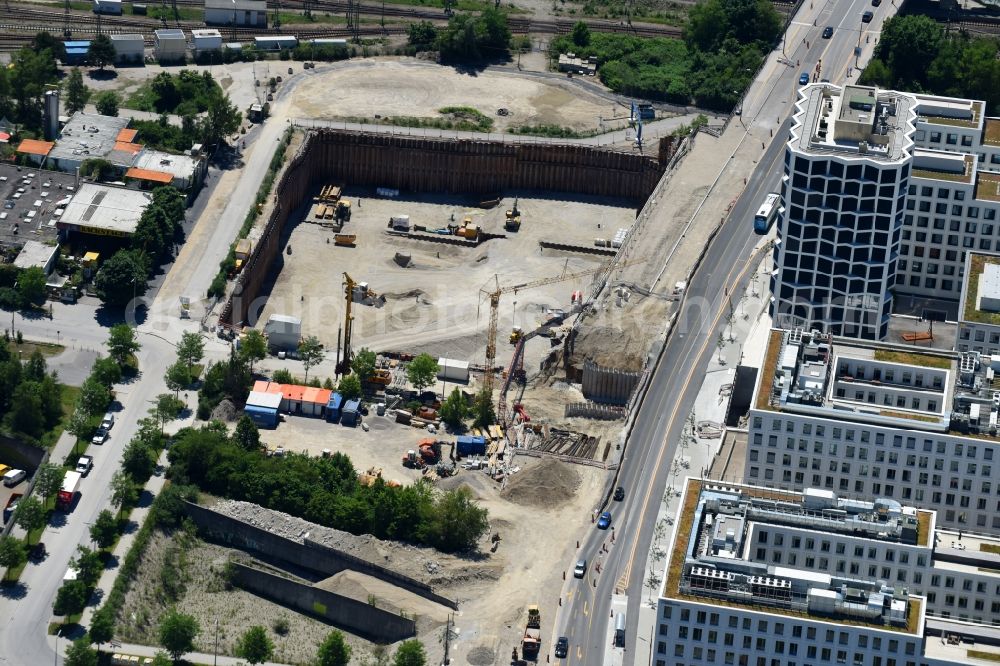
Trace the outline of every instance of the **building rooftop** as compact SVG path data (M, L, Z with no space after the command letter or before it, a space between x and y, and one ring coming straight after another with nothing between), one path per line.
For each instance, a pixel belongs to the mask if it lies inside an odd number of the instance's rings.
M978 353L924 349L919 352L908 346L837 338L819 332L777 331L771 333L753 404L759 409L809 415L833 420L872 424L885 427L995 438L1000 418L1000 362Z
M750 548L757 528L769 525L812 530L886 542L927 545L934 514L922 512L887 498L869 502L843 499L826 490L809 489L802 493L780 492L749 486L736 486L689 478L686 483L662 592L664 598L685 599L846 624L860 625L890 631L921 634L924 617L923 599L885 585L883 581L858 579L756 561ZM926 522L918 519L920 513L928 514Z
M1000 202L1000 174L991 172L977 171L976 184L974 198L978 200Z
M141 191L87 182L83 184L67 206L61 217L59 226L101 235L129 235L134 233L140 217L151 200L151 195Z
M154 31L154 35L158 40L169 39L186 39L183 29L173 28L167 29L158 29Z
M205 0L205 9L248 10L266 11L266 0Z
M45 156L49 154L55 146L55 142L32 139L24 139L16 149L18 153L28 154L38 156Z
M914 156L912 168L912 176L916 178L972 184L976 173L976 163L974 155L922 149L917 149L913 151Z
M192 29L191 32L192 36L198 38L217 38L221 39L221 33L218 29L210 28L201 28L197 29Z
M926 625L929 633L935 634L926 636L924 647L924 658L936 660L940 663L965 664L973 666L995 666L1000 660L1000 628L974 625L958 621L938 618L928 618Z
M34 240L28 240L21 249L16 258L13 264L18 268L24 269L31 267L37 267L41 268L46 266L54 253L58 252L58 246L45 244Z
M790 143L792 147L807 153L862 157L877 161L898 162L908 157L912 144L915 99L911 95L868 87L852 85L841 88L830 84L812 84L800 89Z
M140 41L144 42L144 38L142 34L136 33L131 34L111 34L110 37L113 43L119 41L125 42L133 42Z
M981 143L985 145L996 146L1000 146L1000 118L986 118L984 122L983 137L982 135Z
M199 159L185 155L178 155L150 149L145 149L136 157L132 165L136 168L170 174L173 178L184 179L189 179L193 177L198 167Z
M993 309L982 309L982 299L980 293L982 286L982 278L986 274L987 268L1000 267L1000 254L995 254L975 252L968 252L966 258L965 276L963 282L959 313L961 321L1000 326L1000 311ZM988 297L986 306L990 306Z
M59 138L49 154L51 160L65 159L75 161L81 161L91 158L107 158L115 149L119 133L128 126L129 119L95 114L88 114L81 111L74 114L63 128Z
M956 127L978 128L983 118L984 101L920 94L915 94L917 121Z

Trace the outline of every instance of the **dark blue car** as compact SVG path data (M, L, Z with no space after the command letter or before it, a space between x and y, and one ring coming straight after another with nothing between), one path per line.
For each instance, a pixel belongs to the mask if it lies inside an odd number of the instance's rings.
M600 516L597 522L597 528L604 530L608 529L610 525L612 520L612 516L610 512L604 511Z
M803 72L800 76L799 79L799 84L802 85L807 85L810 81L810 77L808 73Z

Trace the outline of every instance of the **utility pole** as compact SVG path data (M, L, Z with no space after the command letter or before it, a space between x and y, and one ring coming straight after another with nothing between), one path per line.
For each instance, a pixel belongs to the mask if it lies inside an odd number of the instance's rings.
M450 662L449 654L451 626L452 613L449 613L446 622L445 634L444 657L443 662L444 666L448 666Z
M70 0L65 0L64 7L64 37L68 37L71 36L70 23Z

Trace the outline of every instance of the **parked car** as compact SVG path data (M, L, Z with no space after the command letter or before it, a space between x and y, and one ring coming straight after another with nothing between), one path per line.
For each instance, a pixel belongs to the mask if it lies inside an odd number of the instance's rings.
M107 412L104 416L101 423L100 427L106 430L110 431L115 423L115 418L113 412Z
M824 30L822 34L822 38L828 39L832 37L833 33L833 27L831 26L827 26Z
M92 443L96 445L101 445L105 443L109 437L109 433L107 429L100 427L95 433L92 438Z
M625 496L625 492L623 486L618 486L615 491L613 496L615 501L620 501L624 500Z
M612 514L608 511L604 511L600 516L597 522L597 528L600 529L605 530L609 528L611 524L612 520Z
M800 74L799 81L799 85L807 85L810 81L810 77L808 73L804 72Z
M555 657L560 658L565 658L568 653L568 638L564 636L558 638L555 647Z
M865 11L862 15L862 19L861 19L863 23L870 23L873 19L874 15L872 11Z
M93 467L93 457L88 455L83 455L78 460L75 471L79 472L82 476L87 476Z
M580 559L582 560L578 560L574 568L574 577L583 579L587 567L587 563L585 559Z
M10 469L3 474L3 484L8 487L12 487L17 485L23 481L26 477L26 473L24 470L14 469Z
M881 0L872 0L872 6L877 7L881 5Z

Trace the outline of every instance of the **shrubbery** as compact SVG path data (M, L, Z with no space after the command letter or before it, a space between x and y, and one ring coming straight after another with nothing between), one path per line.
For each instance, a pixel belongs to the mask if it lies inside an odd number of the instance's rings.
M325 525L357 534L371 534L379 538L394 539L432 546L447 552L470 550L488 529L487 512L473 501L467 488L438 494L425 481L402 487L390 487L379 478L372 486L361 485L348 456L336 452L328 458L314 458L290 453L281 457L269 457L259 450L248 451L227 436L224 429L208 426L199 430L189 430L178 436L169 453L171 478L179 482L189 482L212 494L251 502Z

